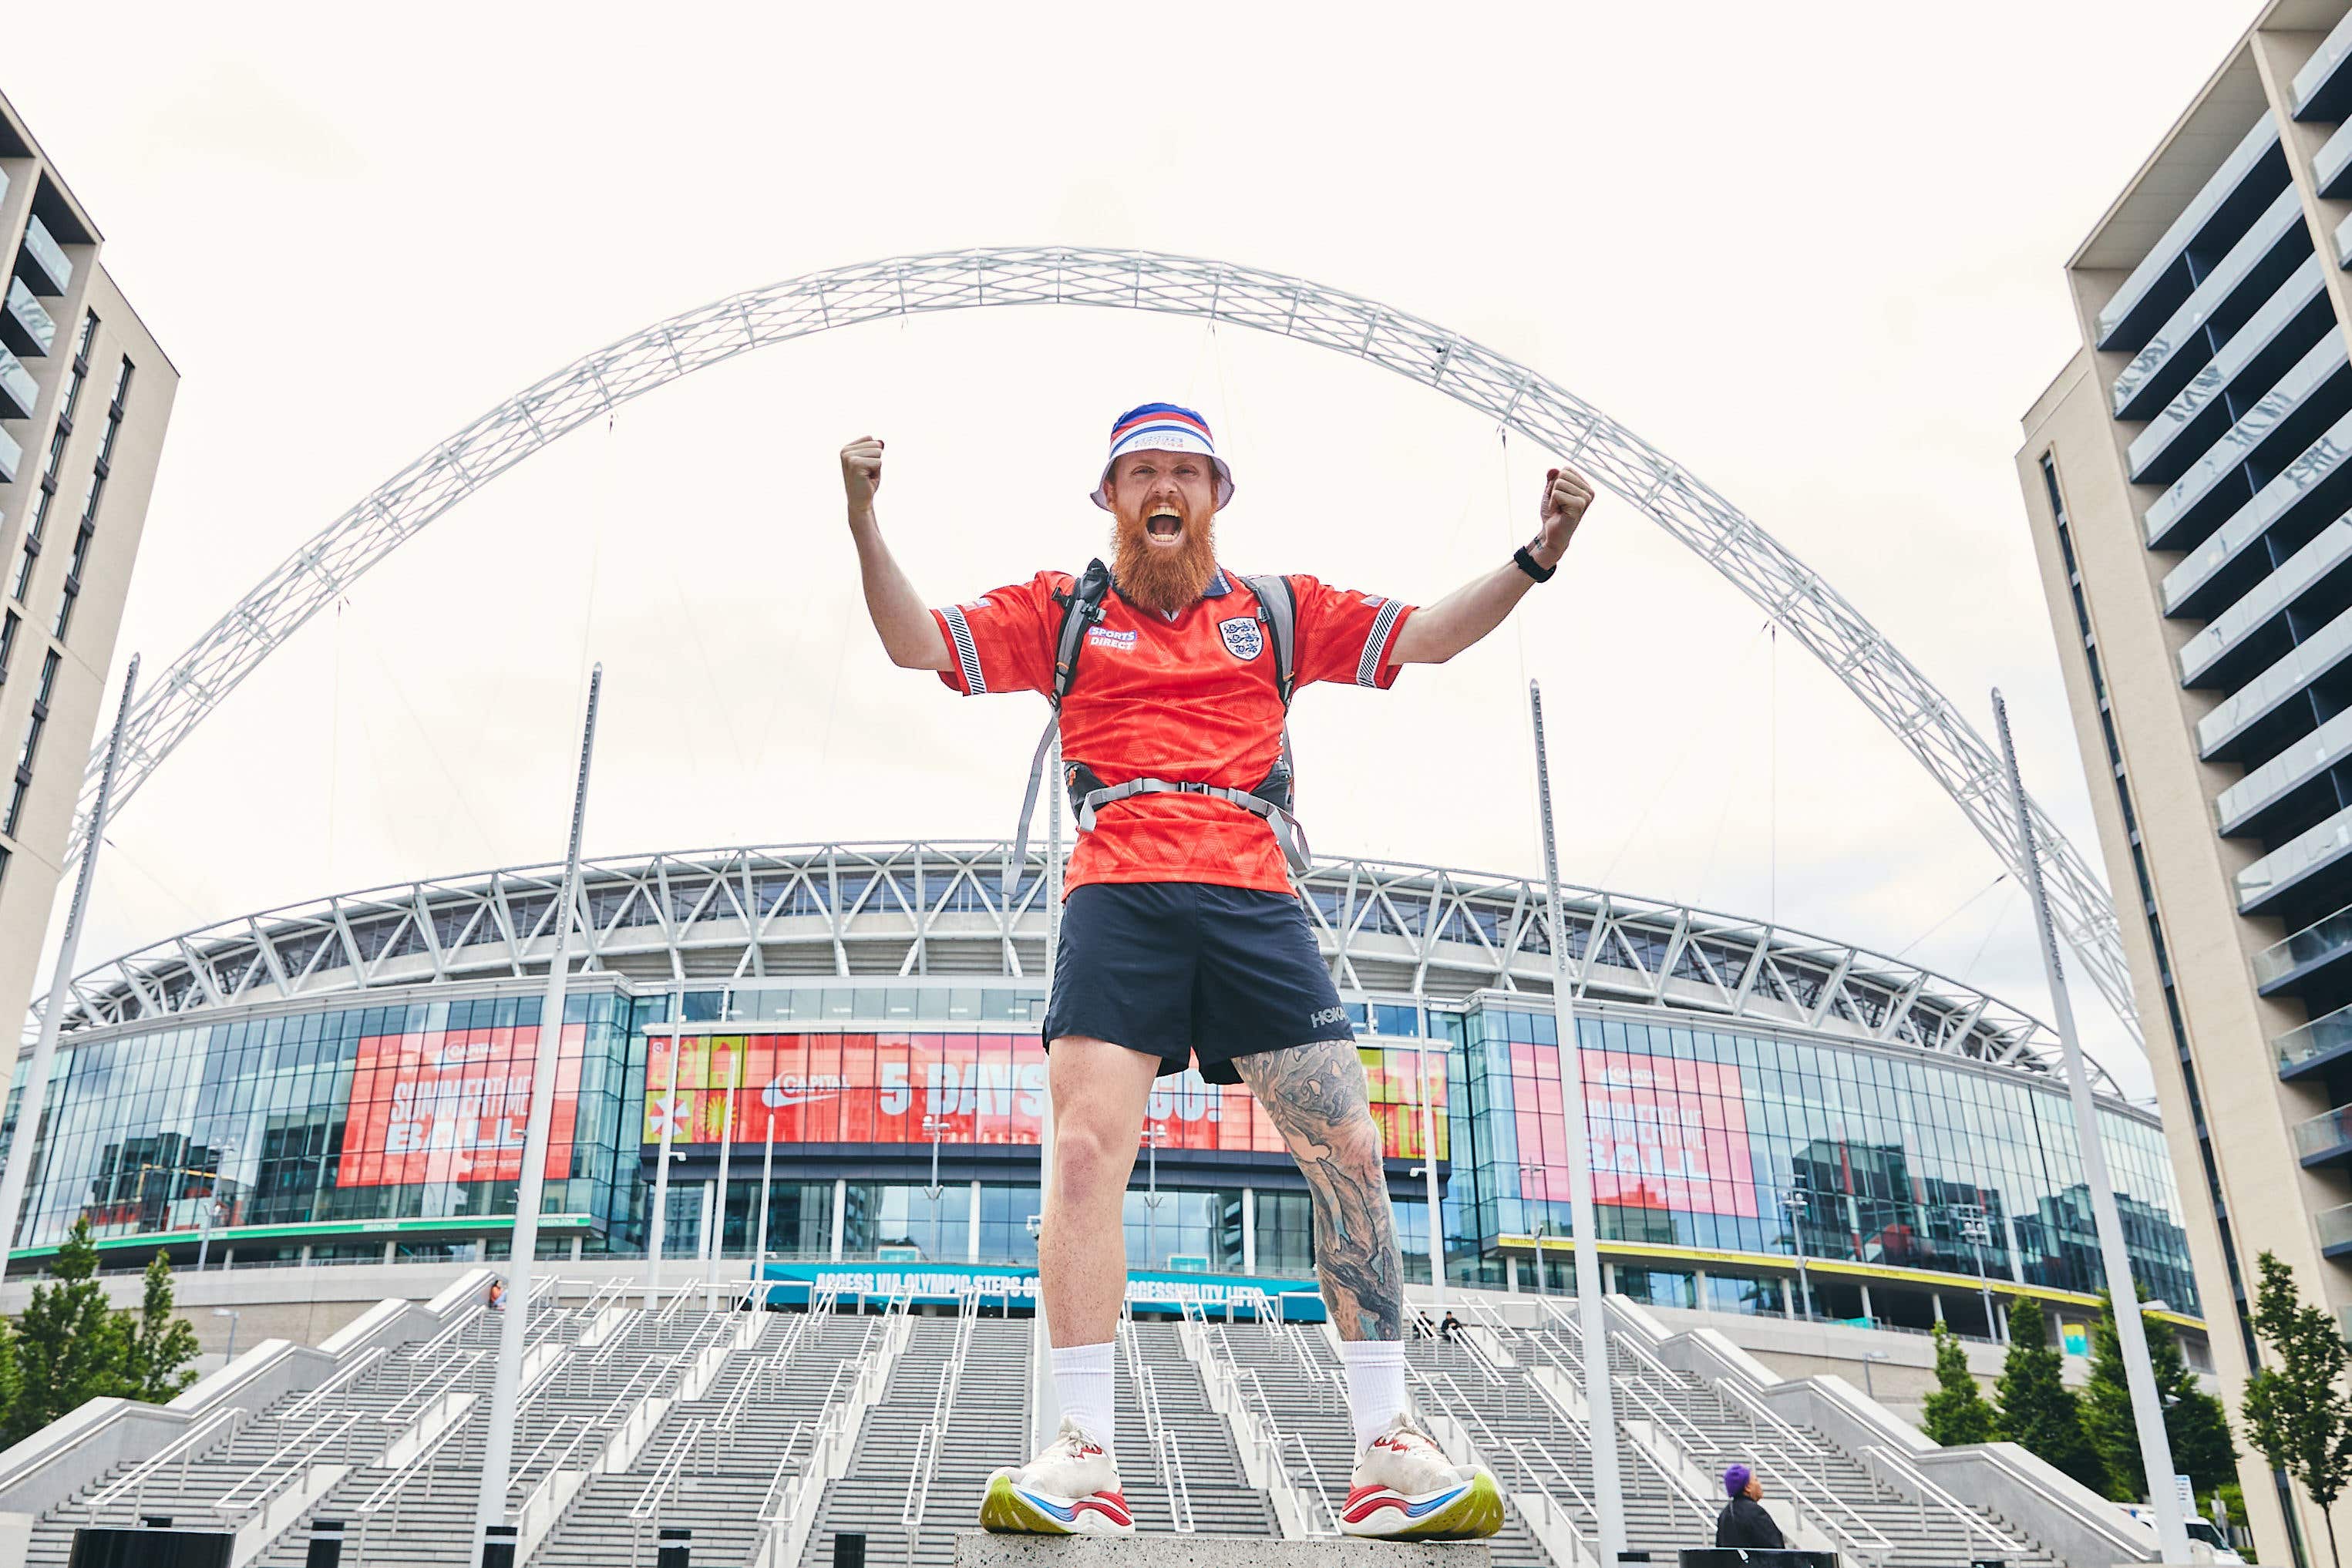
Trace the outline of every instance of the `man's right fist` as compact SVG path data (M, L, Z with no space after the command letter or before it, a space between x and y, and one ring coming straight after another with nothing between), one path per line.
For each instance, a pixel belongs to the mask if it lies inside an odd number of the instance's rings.
M854 510L861 510L871 506L880 483L884 443L877 437L861 437L845 446L840 455L843 481L849 506Z

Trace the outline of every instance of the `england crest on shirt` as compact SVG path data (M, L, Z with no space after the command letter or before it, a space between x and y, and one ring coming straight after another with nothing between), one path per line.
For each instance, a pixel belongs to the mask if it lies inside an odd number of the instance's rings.
M1262 651L1265 642L1263 628L1254 616L1225 619L1219 623L1219 630L1225 647L1237 660L1246 662L1255 659Z

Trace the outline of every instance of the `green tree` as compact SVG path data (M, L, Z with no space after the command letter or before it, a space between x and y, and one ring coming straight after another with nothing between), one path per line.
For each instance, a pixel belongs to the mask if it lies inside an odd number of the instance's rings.
M1935 1327L1937 1391L1928 1395L1924 1405L1925 1431L1929 1437L1945 1446L1977 1444L1993 1440L1998 1420L1969 1367L1962 1342L1940 1321Z
M2021 1300L2011 1317L2011 1344L1998 1384L2000 1434L2102 1496L2107 1491L2105 1466L2084 1436L2077 1397L2063 1384L2063 1353L2049 1343L2046 1318L2039 1304Z
M2221 1403L2201 1389L2187 1365L2170 1324L2142 1313L2142 1323L2175 1469L2189 1476L2200 1497L2236 1477L2236 1452ZM2101 1316L2094 1330L2094 1358L2090 1380L2081 1396L2084 1429L2108 1470L2112 1496L2128 1501L2151 1496L2141 1458L2113 1302L2101 1293Z
M188 1365L199 1352L193 1326L174 1313L173 1271L166 1253L159 1248L146 1270L142 1305L136 1316L123 1314L126 1343L125 1378L134 1391L132 1396L150 1403L167 1403L195 1379L196 1373Z
M51 1264L49 1281L36 1286L17 1326L16 1349L21 1381L10 1440L37 1430L97 1396L127 1396L131 1391L125 1376L126 1337L121 1319L109 1309L102 1288L94 1279L99 1258L86 1217L79 1221Z
M2253 1320L2255 1331L2273 1352L2273 1364L2253 1372L2244 1387L2241 1406L2251 1440L2273 1469L2285 1471L2312 1498L2326 1519L2332 1560L2341 1568L2331 1507L2352 1476L2352 1400L2343 1386L2349 1353L2336 1322L2324 1308L2303 1302L2291 1269L2268 1251L2258 1258L2261 1275Z

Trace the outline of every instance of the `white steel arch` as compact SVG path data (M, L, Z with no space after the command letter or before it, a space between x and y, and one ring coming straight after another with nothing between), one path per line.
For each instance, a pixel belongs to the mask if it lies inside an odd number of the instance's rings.
M1068 247L992 247L892 258L826 270L734 295L659 322L584 356L499 404L388 479L281 563L147 689L125 730L115 797L119 810L177 744L297 628L404 542L483 484L601 413L687 374L759 348L875 319L991 306L1074 305L1146 310L1249 327L1338 351L1398 373L1480 411L1585 472L1694 550L1824 662L1947 791L2014 874L2023 866L1995 753L1946 697L1850 604L1748 517L1664 454L1553 381L1458 334L1376 302L1301 279L1219 261L1148 252ZM2136 1010L2112 901L2090 867L2037 804L2032 805L2055 921L2103 995L2137 1038ZM102 756L92 753L67 862L79 856Z

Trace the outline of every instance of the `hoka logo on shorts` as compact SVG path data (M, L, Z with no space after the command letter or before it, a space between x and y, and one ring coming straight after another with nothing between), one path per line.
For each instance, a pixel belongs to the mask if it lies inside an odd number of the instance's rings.
M1346 1018L1344 1005L1334 1005L1311 1014L1308 1020L1309 1026L1319 1027L1341 1022Z
M1088 645L1125 650L1131 649L1137 641L1138 634L1135 630L1097 626L1087 632L1087 640Z

